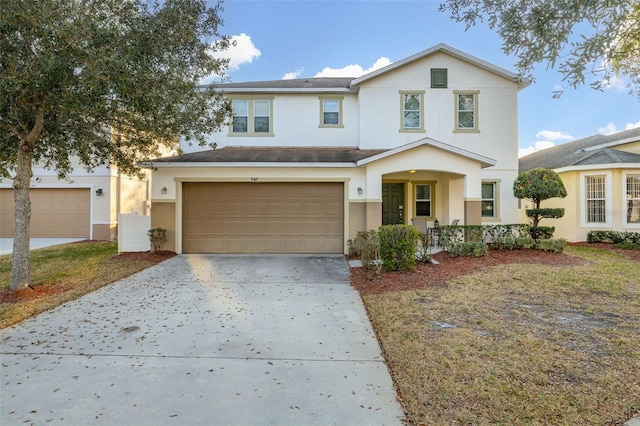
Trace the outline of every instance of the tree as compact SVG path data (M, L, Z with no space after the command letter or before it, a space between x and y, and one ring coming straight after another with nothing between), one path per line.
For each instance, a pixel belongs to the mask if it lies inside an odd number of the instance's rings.
M556 197L563 198L567 196L567 191L561 179L557 173L549 169L535 168L519 174L513 185L513 190L514 196L520 199L526 198L531 200L535 204L535 209L527 209L526 214L533 220L531 232L533 238L546 233L544 230L538 230L540 221L544 218L559 218L564 216L564 209L560 208L540 208L541 201ZM552 231L546 234L553 234L553 229Z
M208 8L205 0L167 0L152 3L145 0L3 0L0 18L0 175L12 178L16 206L11 289L27 288L30 282L29 269L30 204L29 187L34 162L56 171L59 178L65 178L72 170L72 161L78 161L87 171L104 164L128 174L139 173L135 163L159 156L159 147L173 145L180 135L191 143L206 144L206 134L220 129L230 110L228 103L213 87L203 88L198 86L200 80L212 74L223 75L228 63L226 59L215 59L210 53L229 47L229 39L219 35L221 3Z
M533 80L531 75L535 65L539 63L546 63L553 69L558 62L558 69L569 86L575 87L585 84L586 75L592 74L596 80L590 83L593 88L601 90L621 78L626 78L629 91L640 98L640 4L635 0L607 0L591 1L569 0L448 0L440 5L440 11L449 11L452 19L458 22L465 22L467 29L486 19L490 29L496 29L503 42L502 49L507 54L517 56L516 68L523 76ZM561 96L562 89L553 95Z

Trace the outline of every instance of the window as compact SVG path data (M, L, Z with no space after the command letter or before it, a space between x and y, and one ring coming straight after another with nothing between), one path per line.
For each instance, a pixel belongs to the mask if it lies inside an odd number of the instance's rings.
M433 198L432 191L432 184L415 184L415 215L417 216L432 217Z
M481 214L482 218L496 218L496 185L495 181L490 183L482 183L482 189Z
M447 68L431 68L431 88L447 88Z
M455 132L479 132L478 119L478 97L479 91L466 91L464 92L454 91L455 101Z
M343 98L337 98L320 98L320 123L319 127L343 127L342 118L342 102Z
M273 136L272 129L272 99L234 99L232 102L233 118L230 135L237 136Z
M626 224L640 224L640 174L628 174L626 177L626 190L625 194L626 214Z
M408 132L424 132L423 117L423 103L424 91L412 92L400 91L401 99L401 131Z
M586 223L606 223L606 201L605 180L605 176L585 176L585 183L586 215Z

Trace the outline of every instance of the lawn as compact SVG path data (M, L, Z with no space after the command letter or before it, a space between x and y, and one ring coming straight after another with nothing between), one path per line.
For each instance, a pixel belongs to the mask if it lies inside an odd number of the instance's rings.
M80 242L31 251L31 288L17 292L10 291L11 271L11 255L0 256L0 329L9 326L29 317L50 309L135 273L169 257L171 253L156 255L145 253L133 255L117 255L117 242Z
M362 284L358 285L409 419L409 424L600 425L619 425L640 412L640 262L612 251L568 246L565 254L577 258L574 266L542 264L506 264L498 265L436 285L421 284L412 289L401 279L403 290L394 291L392 286L384 287L386 291L368 291ZM428 275L415 273L415 280ZM381 286L373 280L370 287Z

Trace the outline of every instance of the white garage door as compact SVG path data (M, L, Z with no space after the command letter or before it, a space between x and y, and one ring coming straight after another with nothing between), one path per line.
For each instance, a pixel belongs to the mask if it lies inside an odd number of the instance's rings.
M183 183L183 252L188 253L343 253L344 239L344 185L340 183Z
M31 188L30 195L32 212L31 217L31 237L50 238L90 238L90 190L77 188L69 189L59 189ZM14 222L14 195L12 189L0 189L0 237L13 238Z

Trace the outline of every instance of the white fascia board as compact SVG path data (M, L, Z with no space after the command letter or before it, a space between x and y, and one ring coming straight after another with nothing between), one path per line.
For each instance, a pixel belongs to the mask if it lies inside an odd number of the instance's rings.
M430 138L425 138L399 147L358 161L356 166L361 166L381 159L386 158L411 149L424 145L428 145L475 161L479 161L483 167L496 166L497 160L477 154L448 144L446 144Z
M280 163L272 162L268 163L254 162L244 162L240 163L236 162L164 162L160 163L145 163L145 167L156 168L241 168L321 168L349 168L356 167L356 163Z
M610 163L606 164L581 165L577 166L570 166L553 169L557 173L562 173L574 171L604 170L615 169L640 169L640 163Z
M636 142L640 142L640 139L636 136L637 137L633 137L602 144L599 145L586 148L583 149L585 152L597 150L599 149L612 147L629 143Z
M418 53L371 72L353 80L351 84L352 88L368 80L425 57L437 52L442 52L456 58L485 70L502 77L517 84L520 90L531 84L531 80L525 79L519 75L500 67L478 58L444 44L442 43Z
M347 88L234 88L232 89L223 89L219 91L223 94L246 93L282 93L286 94L293 93L353 93L354 90Z

